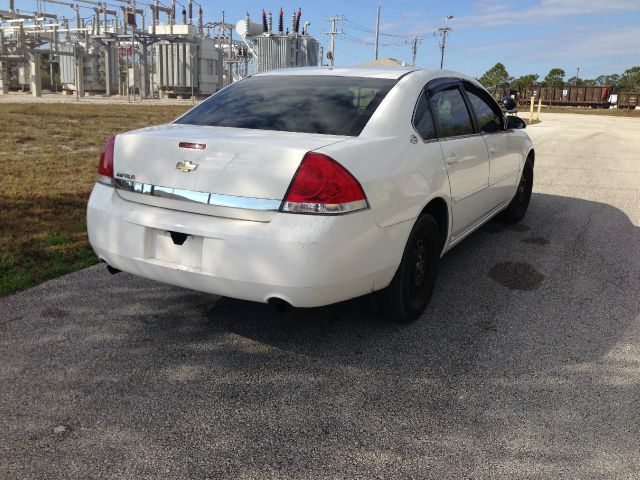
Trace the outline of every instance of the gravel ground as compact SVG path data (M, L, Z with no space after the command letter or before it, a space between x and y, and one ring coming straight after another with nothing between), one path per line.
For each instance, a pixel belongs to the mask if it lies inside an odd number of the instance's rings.
M103 267L92 267L0 300L0 478L13 479L363 478L614 478L640 478L640 119L548 114L528 130L537 146L535 190L529 212L520 225L488 224L445 257L432 303L420 321L408 326L388 325L365 297L326 308L279 313L270 307L173 288L124 274L110 276Z

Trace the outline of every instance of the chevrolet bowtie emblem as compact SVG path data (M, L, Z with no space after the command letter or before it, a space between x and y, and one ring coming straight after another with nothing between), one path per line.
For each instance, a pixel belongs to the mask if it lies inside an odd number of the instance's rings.
M192 172L196 170L198 166L198 164L194 164L188 161L181 161L176 164L176 169L177 169L183 172Z

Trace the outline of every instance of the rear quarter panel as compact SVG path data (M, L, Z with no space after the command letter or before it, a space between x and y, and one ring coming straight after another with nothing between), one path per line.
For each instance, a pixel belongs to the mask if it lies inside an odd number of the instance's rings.
M359 137L319 149L342 164L360 181L366 194L377 224L382 228L416 218L431 199L442 196L449 204L450 192L448 178L439 142L424 143L412 126L413 113L419 94L431 77L424 72L413 72L402 78L390 92L378 108ZM412 134L419 138L417 144L410 141Z

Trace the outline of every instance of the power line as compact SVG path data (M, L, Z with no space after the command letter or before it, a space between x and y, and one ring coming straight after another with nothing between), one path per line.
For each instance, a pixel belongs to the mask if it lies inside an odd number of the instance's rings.
M382 36L398 38L413 38L417 36L422 38L424 37L433 35L432 31L428 33L408 34L395 34L387 33L380 31L378 35ZM352 28L352 29L375 35L376 31L375 30L362 25L356 23L344 18L343 20L347 27Z
M346 32L345 31L343 35L340 39L348 42L360 45L371 46L375 45L375 42L358 37L356 37ZM394 47L401 46L405 44L405 42L395 42L393 43L388 43L380 44L380 46L387 47Z

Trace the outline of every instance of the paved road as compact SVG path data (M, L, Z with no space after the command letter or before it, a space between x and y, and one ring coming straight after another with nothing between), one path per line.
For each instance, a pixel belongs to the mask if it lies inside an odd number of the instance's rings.
M640 478L640 119L547 114L543 123L528 130L537 143L536 186L529 213L518 227L490 223L445 257L432 303L421 320L410 326L387 325L364 298L325 308L277 313L271 307L190 292L121 274L113 277L97 266L0 300L0 479L25 479L360 478Z

